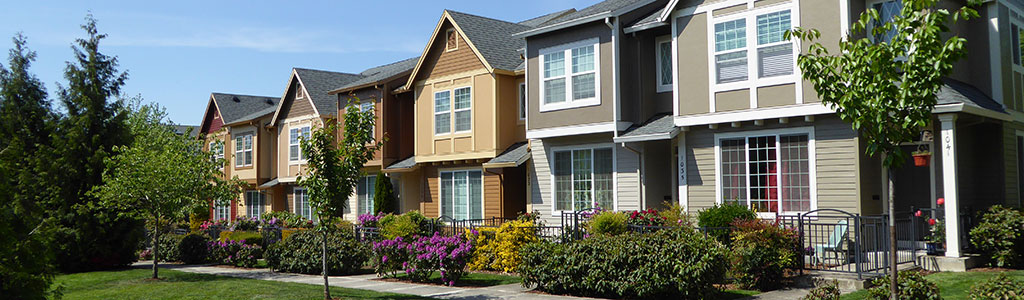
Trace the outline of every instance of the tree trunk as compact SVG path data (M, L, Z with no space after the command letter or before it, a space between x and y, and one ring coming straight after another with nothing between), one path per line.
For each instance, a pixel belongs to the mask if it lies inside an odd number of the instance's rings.
M153 263L152 268L153 272L152 279L158 279L158 261L159 255L158 257L159 251L159 222L157 221L154 227L153 240Z
M888 209L889 213L888 220L889 224L890 252L889 258L890 262L890 299L894 300L898 300L898 289L897 238L895 222L895 207L894 203L895 193L894 187L895 181L894 179L895 171L891 166L888 173L888 196L889 194Z
M327 264L327 242L328 234L326 229L323 230L322 253L322 273L324 285L324 292L325 300L332 300L329 289L329 284Z

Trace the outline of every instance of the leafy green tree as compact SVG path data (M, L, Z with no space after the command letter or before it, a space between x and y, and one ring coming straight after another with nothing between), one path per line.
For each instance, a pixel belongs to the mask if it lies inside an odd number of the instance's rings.
M210 208L210 199L228 199L240 192L241 182L237 180L222 180L223 174L220 170L220 161L210 160L211 155L202 149L202 141L189 136L176 134L169 124L164 109L156 104L141 105L141 98L135 98L127 124L135 140L130 145L113 147L115 155L107 159L102 185L96 187L88 195L98 197L97 206L118 208L127 218L143 218L153 224L153 279L158 278L159 243L160 233L159 224L163 221L173 223L185 220L198 208Z
M27 71L37 55L26 48L27 39L19 33L13 39L14 47L10 51L8 67L0 66L0 246L0 280L0 294L15 299L43 299L49 297L59 297L59 290L51 290L55 272L53 257L51 233L44 220L45 212L39 204L41 199L45 199L50 191L45 166L49 163L50 139L54 117L42 82Z
M377 176L376 177L374 199L374 214L389 213L396 213L396 208L395 208L397 200L394 191L393 186L390 179L382 173Z
M52 167L52 180L59 193L48 201L46 209L57 225L56 239L60 241L55 248L59 268L63 273L128 265L136 259L135 252L143 235L142 221L127 216L121 208L88 205L97 200L86 193L102 183L102 174L105 167L104 160L110 156L113 148L131 143L131 136L125 123L127 113L122 101L116 99L128 75L117 70L117 59L99 52L100 41L107 36L98 32L95 19L90 14L82 27L87 34L86 38L78 39L72 48L76 58L67 64L64 74L68 86L61 86L59 91L60 101L67 113L59 122L58 129L55 133L54 147L58 152Z
M342 217L347 206L348 197L353 194L359 179L364 175L363 168L364 164L373 158L375 152L380 149L381 143L375 140L373 129L375 118L373 111L362 111L357 105L349 104L345 110L343 128L340 133L341 141L336 146L337 125L331 122L313 131L310 137L302 140L300 145L303 153L307 156L308 175L298 177L298 184L306 188L308 193L311 207L321 221L316 228L324 234L322 246L322 263L325 299L331 299L327 271L327 237L332 225L328 220Z
M800 55L798 62L804 78L810 81L824 104L830 106L842 120L849 122L867 144L866 154L872 156L881 154L883 166L889 169L889 211L894 211L893 170L903 164L907 155L901 149L901 143L912 141L931 120L931 112L937 102L936 95L943 84L943 78L951 73L955 62L966 55L966 39L956 36L949 37L947 23L951 16L954 22L961 18L977 17L978 13L966 5L953 13L936 6L939 0L904 0L902 11L891 20L882 20L877 10L869 9L850 27L853 34L865 32L871 28L867 35L876 38L877 42L865 37L840 41L838 53L834 54L818 42L820 31L796 29L786 33L809 43L808 53ZM896 240L893 214L890 214L890 240ZM892 295L897 295L897 276L891 276ZM896 261L896 243L891 243L890 261ZM891 273L896 274L896 264L891 264Z

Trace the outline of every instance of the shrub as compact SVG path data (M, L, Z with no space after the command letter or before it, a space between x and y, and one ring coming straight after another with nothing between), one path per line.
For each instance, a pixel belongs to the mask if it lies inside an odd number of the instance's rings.
M307 229L282 229L281 232L281 237L282 241L292 235L298 232L300 232L305 230Z
M641 211L634 211L629 215L628 222L629 225L642 226L664 226L667 218L661 216L658 211L653 209Z
M378 227L380 220L384 217L381 215L363 214L358 216L357 221L360 226L367 227Z
M503 224L498 228L483 228L467 235L474 246L473 256L468 266L470 270L490 270L506 272L514 272L521 262L520 249L525 245L540 241L534 231L532 222L512 221Z
M1004 272L1000 272L997 276L976 284L970 288L970 296L972 300L1003 300L1020 299L1024 298L1024 281L1018 281L1011 278Z
M523 211L517 213L517 221L524 222L531 222L537 226L543 226L541 218L540 219L541 215L538 210L535 210L531 212L521 212Z
M393 239L396 237L402 237L408 240L415 235L426 236L432 236L435 228L439 228L436 219L431 219L426 217L417 211L410 211L400 215L396 215L388 214L379 219L378 224L381 236L385 239Z
M776 222L757 219L755 220L738 220L734 222L733 241L731 248L732 275L741 287L762 290L773 290L779 288L786 268L791 267L796 264L799 245L797 232L793 229L782 227Z
M260 220L254 217L250 218L242 218L236 219L232 230L239 231L255 231L259 229L260 224Z
M395 213L397 201L391 181L388 177L381 174L376 175L374 200L374 214L382 214Z
M816 283L816 287L814 289L810 290L808 294L801 298L801 300L839 300L840 298L841 292L838 285L838 281L834 280L820 280Z
M603 211L593 216L590 220L588 224L590 234L595 235L618 235L626 232L628 217L625 213L610 211Z
M312 220L307 219L297 214L285 211L274 211L263 214L263 220L271 220L267 223L277 220L274 223L286 228L312 228L314 224L313 224Z
M940 290L936 284L926 279L919 273L915 271L900 271L898 278L898 299L905 300L937 300L942 298L939 296ZM876 279L871 283L877 285L868 291L871 299L882 300L886 300L890 299L890 283L889 274L883 277Z
M164 262L176 262L180 261L180 256L178 251L179 245L184 236L175 234L161 234L158 240L159 249L157 249L157 254L159 257L159 261Z
M991 257L989 264L998 267L1024 267L1024 212L1011 208L996 205L991 207L983 216L980 223L970 231L970 238L973 245L983 252L987 257Z
M211 262L221 264L234 265L237 254L244 244L239 241L226 240L228 241L210 241L208 244L208 257Z
M692 221L686 211L685 207L678 203L674 202L665 201L663 204L668 208L658 213L664 218L664 223L668 226L693 226Z
M313 230L301 230L292 234L280 242L269 246L264 253L264 257L269 267L276 271L307 274L321 274L322 268L322 245L324 233ZM328 274L336 276L352 274L359 270L369 257L367 246L355 240L351 232L340 230L331 230L327 236L327 254Z
M733 222L737 220L752 220L757 218L756 213L744 206L731 204L725 204L723 205L717 205L700 211L698 215L698 227L709 228L709 235L713 236L725 245L730 245L730 230L722 230L721 228L729 228Z
M202 263L206 261L209 253L208 248L209 239L204 235L196 233L190 233L192 234L185 235L178 244L178 254L182 262L188 264L193 264Z
M194 212L190 214L188 218L189 220L189 232L191 233L198 232L202 230L202 224L209 220L209 213L205 211L204 207L201 212Z
M726 249L721 243L689 228L681 228L646 234L631 233L615 236L601 235L571 243L559 243L541 242L528 244L521 250L522 262L518 269L524 285L535 285L541 290L553 293L586 296L626 298L677 298L702 299L710 298L718 291L714 285L724 282L727 266Z
M219 240L224 241L238 241L246 244L263 246L263 236L260 232L250 231L224 231L220 233Z
M453 236L442 236L437 232L431 237L418 237L408 242L402 237L373 243L373 260L375 264L375 269L380 276L393 276L397 273L399 264L412 281L427 281L435 271L439 271L442 284L454 286L458 279L464 275L467 262L472 254L472 244L461 235Z
M233 265L241 267L250 268L255 267L258 261L258 259L262 258L263 250L261 246L253 245L242 245L235 254L232 261Z

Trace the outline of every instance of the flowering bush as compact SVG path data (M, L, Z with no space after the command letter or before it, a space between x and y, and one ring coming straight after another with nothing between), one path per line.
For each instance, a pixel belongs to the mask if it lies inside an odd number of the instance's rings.
M357 220L359 225L365 227L378 227L378 223L383 217L382 215L378 216L379 215L367 214L359 215Z
M731 244L730 235L730 230L720 230L730 227L735 220L753 220L757 218L757 214L745 206L730 204L724 204L714 206L700 211L697 218L699 227L710 229L708 233L727 246Z
M628 221L628 225L645 226L664 226L667 218L660 215L658 211L654 209L649 209L642 211L634 211L630 213Z
M238 241L247 244L258 245L262 246L264 241L263 236L260 232L250 231L221 231L218 240L227 241Z
M225 240L227 241L212 241L208 243L209 260L214 263L231 265L235 264L237 254L244 244L242 241Z
M527 221L513 221L502 224L499 228L483 228L467 235L474 247L473 255L468 267L473 270L490 270L506 272L514 272L521 262L520 249L527 244L540 241L533 228L534 223Z
M208 220L200 224L200 229L204 231L216 227L224 228L228 226L229 224L227 220Z
M408 277L415 281L427 281L436 270L440 272L442 284L453 286L464 273L466 265L472 253L472 244L461 235L448 237L436 233L431 237L417 237L407 241L401 236L373 243L373 259L378 276L394 276L398 270L403 270Z
M758 220L737 220L732 224L737 228L733 233L733 242L731 251L732 273L739 285L745 288L754 288L760 290L771 290L779 288L785 269L796 265L799 246L798 235L795 229L782 227L776 222L757 219Z
M531 222L538 226L543 226L542 221L540 218L541 216L540 212L536 210L532 212L521 212L517 214L517 221L524 222Z
M236 219L232 230L241 231L254 231L258 230L261 224L260 220L256 217L252 217L247 219L243 218Z
M312 228L314 224L312 220L307 219L297 214L285 211L272 211L274 212L269 212L263 215L263 220L270 220L266 222L269 225L275 225L287 228Z
M255 245L242 245L234 255L231 264L242 267L251 268L256 266L258 259L262 257L263 251L262 247Z

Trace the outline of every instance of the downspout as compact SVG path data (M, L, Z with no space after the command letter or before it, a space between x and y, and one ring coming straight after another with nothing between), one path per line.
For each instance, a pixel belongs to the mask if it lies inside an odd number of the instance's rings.
M613 60L612 64L613 82L612 86L613 92L613 120L612 124L613 128L613 137L619 137L618 124L620 117L620 102L619 79L619 68L618 68L620 60L619 41L620 37L618 28L619 24L617 17L613 24L610 17L605 17L605 25L612 29L612 33L611 37L613 46Z
M624 148L633 152L638 156L638 160L639 166L637 170L638 181L639 185L639 198L640 210L646 209L646 195L645 191L646 189L644 175L644 160L642 152L629 146L624 142L620 144Z

